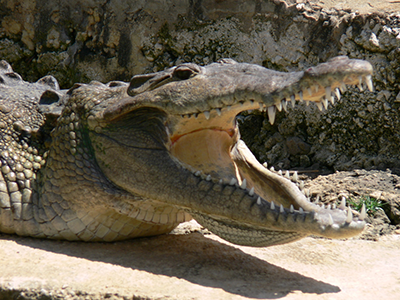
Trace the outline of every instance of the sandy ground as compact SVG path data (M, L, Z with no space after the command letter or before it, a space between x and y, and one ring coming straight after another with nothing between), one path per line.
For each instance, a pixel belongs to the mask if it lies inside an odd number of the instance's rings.
M77 299L99 299L110 297L117 299L375 299L400 299L400 235L389 235L377 242L358 240L339 241L309 238L290 244L266 248L239 247L225 242L213 235L204 235L196 232L184 235L169 235L108 244L104 243L83 243L40 240L4 235L0 236L0 299L9 299L11 291L28 292L28 299Z
M346 9L350 9L353 11L357 11L362 14L366 13L381 12L400 12L400 0L322 0L324 1L316 0L312 0L308 2L314 3L326 8ZM301 0L297 0L297 3L306 2Z

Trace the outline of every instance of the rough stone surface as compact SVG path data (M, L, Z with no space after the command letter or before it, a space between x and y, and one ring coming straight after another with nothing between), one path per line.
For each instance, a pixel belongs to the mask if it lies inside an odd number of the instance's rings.
M358 89L349 89L343 96L343 100L327 111L320 112L315 106L300 105L286 113L279 113L272 127L265 115L260 114L248 119L241 129L246 142L258 158L278 168L290 168L309 167L334 170L349 170L355 168L382 169L400 166L398 147L400 140L399 96L400 92L400 4L396 1L373 0L366 2L361 0L349 1L258 0L246 1L133 1L123 0L101 1L44 1L12 0L0 2L0 58L8 60L25 79L33 81L47 74L55 75L63 87L68 88L75 82L127 80L134 74L156 71L184 62L206 64L227 56L242 62L254 63L278 70L287 71L302 69L341 54L371 61L375 69L374 80L376 91L359 94ZM307 153L290 151L290 141L296 138L312 147ZM271 139L277 132L282 137L274 143Z
M395 235L382 239L379 243L359 240L336 241L308 238L291 244L267 248L238 247L225 242L212 235L204 235L196 232L183 235L169 235L108 244L104 243L80 243L30 239L2 235L0 241L0 299L268 299L381 299L396 300L400 295L400 261L395 258L400 256L400 235Z

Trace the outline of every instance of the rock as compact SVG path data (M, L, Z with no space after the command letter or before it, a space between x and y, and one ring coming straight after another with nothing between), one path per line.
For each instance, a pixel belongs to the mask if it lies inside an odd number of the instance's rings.
M311 146L298 137L288 137L286 140L286 145L288 149L289 154L294 155L305 155L309 153L311 149Z
M399 92L396 97L395 102L398 102L396 103L400 102L400 92Z
M284 139L280 133L276 132L275 134L270 137L270 138L265 141L264 145L266 149L270 149L275 145L279 143L283 142Z
M393 224L396 225L400 224L400 195L398 194L393 194L385 196L386 202L388 205L388 206L385 210Z

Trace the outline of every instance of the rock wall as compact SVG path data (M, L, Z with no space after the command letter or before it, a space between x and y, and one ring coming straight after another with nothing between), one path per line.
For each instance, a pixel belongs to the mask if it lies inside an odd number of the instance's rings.
M37 0L9 0L0 2L0 59L5 59L27 80L34 81L48 73L58 78L62 87L67 88L75 82L127 80L134 74L156 71L184 62L207 64L223 57L229 57L241 62L248 62L283 71L291 71L305 68L340 54L371 61L375 69L373 79L377 91L360 93L351 87L333 108L321 112L313 105L300 104L286 113L279 113L272 127L263 113L243 114L240 118L243 138L259 159L279 168L326 168L339 170L355 168L400 168L400 13L394 9L396 4L391 4L380 11L358 11L338 5L324 6L317 1L267 0L232 1L228 0L148 1L110 0L106 1L90 0L51 1Z

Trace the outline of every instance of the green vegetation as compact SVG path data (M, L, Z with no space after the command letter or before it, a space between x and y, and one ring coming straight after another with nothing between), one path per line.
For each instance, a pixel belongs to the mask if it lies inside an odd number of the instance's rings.
M348 198L347 201L351 208L357 211L361 211L362 205L365 204L366 212L371 215L378 210L382 210L385 203L382 203L381 200L368 196L363 196L358 199L355 199L351 197Z

